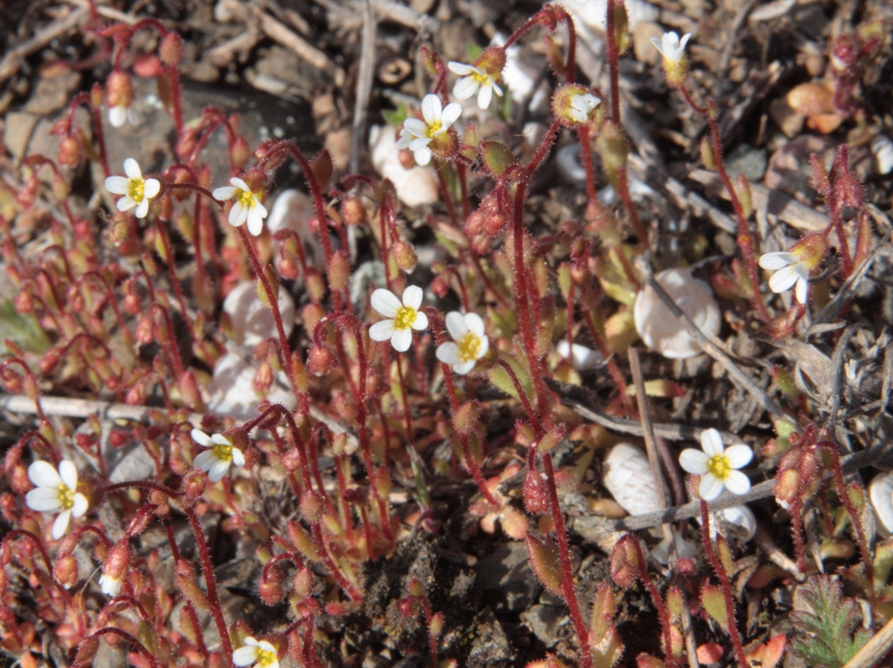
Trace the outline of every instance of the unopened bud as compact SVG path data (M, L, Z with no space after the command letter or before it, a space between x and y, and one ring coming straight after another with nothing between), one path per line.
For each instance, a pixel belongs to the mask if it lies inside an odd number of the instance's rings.
M315 492L308 490L303 493L300 500L300 508L303 515L308 522L315 524L319 522L323 514L323 506L322 501L319 496Z
M296 573L294 577L293 587L296 594L302 598L312 595L312 590L313 580L311 572L306 568L301 568Z
M453 417L453 425L459 435L468 435L473 434L480 421L480 414L477 405L472 401L463 403Z
M541 473L533 468L529 468L524 481L524 504L525 508L530 514L537 515L543 514L549 511L549 503L548 490L546 486Z
M342 214L345 225L363 225L367 219L366 212L359 198L355 197L348 197L343 200L342 207Z
M182 60L182 40L179 34L175 32L169 32L162 40L159 51L161 62L167 65L176 65Z
M125 71L115 69L109 76L106 85L106 94L109 107L130 107L133 101L133 90L131 78Z
M629 587L633 585L637 579L641 566L635 546L632 542L635 538L627 534L616 544L612 553L610 562L612 579L621 587Z
M193 408L199 412L203 406L201 395L195 377L191 370L187 370L182 373L179 379L178 386L182 397L185 404Z
M244 168L248 163L251 158L251 150L246 140L241 136L237 136L232 145L231 150L231 158L235 166L239 168Z
M79 135L67 135L61 139L57 153L57 159L60 164L71 167L78 165L83 154L83 147L81 139Z
M337 291L342 290L348 287L351 273L350 262L347 255L344 251L340 250L332 254L328 268L328 272L330 283L332 290Z
M266 605L271 606L280 602L284 597L286 592L282 586L283 576L279 568L274 566L265 569L258 587L258 592L260 597Z
M183 488L188 498L193 499L199 498L204 492L207 481L207 476L202 473L200 469L190 469L184 477L183 482Z
M273 382L273 371L269 362L265 361L258 367L253 380L253 388L258 394L265 395L269 390Z
M323 346L313 346L309 352L307 365L310 372L319 377L328 374L335 365L336 361L335 357L331 350Z
M401 239L394 244L392 249L398 265L402 271L408 274L413 272L417 264L417 259L416 254L411 245Z
M78 567L76 558L72 555L68 555L57 559L53 569L53 575L56 580L66 588L70 588L76 584L78 579Z

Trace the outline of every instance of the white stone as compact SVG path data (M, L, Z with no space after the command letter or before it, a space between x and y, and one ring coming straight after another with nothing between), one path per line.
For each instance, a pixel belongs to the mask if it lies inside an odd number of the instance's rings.
M279 339L272 310L262 302L257 294L256 281L245 281L236 285L224 300L224 311L230 318L234 338L237 344L252 348L264 340L270 338ZM286 336L290 336L295 320L295 304L290 295L280 285L278 301Z
M620 443L613 447L604 461L602 473L604 485L621 507L631 515L642 515L660 510L657 483L652 472L646 453L642 449L627 443Z
M390 180L395 186L398 198L406 205L412 207L435 203L440 200L439 187L435 170L430 166L423 167L415 166L409 169L404 168L399 159L399 150L396 146L396 132L388 126L373 126L370 130L370 149L373 166L381 176Z
M874 154L877 161L878 170L880 174L887 174L893 171L893 140L884 135L876 135L871 142L871 149Z
M893 472L877 474L869 485L869 495L877 520L877 527L883 537L887 537L893 534Z
M569 359L574 369L582 371L594 368L601 364L604 360L600 352L576 343L569 347L567 340L563 339L557 343L556 349L559 355L565 359Z
M238 354L228 353L218 359L213 372L213 376L208 388L210 395L208 406L210 411L223 415L228 415L238 420L247 420L257 416L257 410L261 400L255 391L253 385L256 370ZM287 385L287 379L281 371L277 377L279 384L274 383L266 398L272 402L282 404L291 411L296 407L296 399L290 390L284 389Z
M690 336L681 321L677 320L650 286L646 286L637 296L634 308L634 318L637 331L648 348L672 359L682 359L694 356L702 352L698 343ZM721 323L720 311L709 284L693 276L691 270L675 268L658 273L655 277L658 282L681 309L698 327L707 336L717 336Z

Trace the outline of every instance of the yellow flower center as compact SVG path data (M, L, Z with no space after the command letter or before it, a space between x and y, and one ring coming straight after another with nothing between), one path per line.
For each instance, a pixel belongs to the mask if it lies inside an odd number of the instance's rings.
M471 76L476 83L482 86L487 85L488 80L489 78L487 74L485 73L472 72L470 76Z
M429 125L426 133L428 137L433 139L436 136L441 132L442 125L443 125L441 121L435 121Z
M395 328L400 330L410 328L415 321L417 316L417 310L408 306L403 306L398 311L394 319Z
M215 458L221 461L231 461L233 457L232 454L233 447L229 445L217 444L212 447Z
M458 343L459 355L460 362L467 362L479 359L482 343L481 338L472 332L468 332Z
M256 661L256 665L265 668L274 664L278 659L277 654L273 651L257 648Z
M256 199L254 195L251 191L243 190L239 190L236 194L235 199L243 205L244 207L249 208L253 207L255 205Z
M129 187L128 194L130 198L139 204L144 199L145 179L129 179Z
M727 457L723 455L717 455L712 457L708 460L707 467L708 471L721 480L724 480L728 475L732 468Z
M63 510L68 510L72 508L74 504L74 499L75 493L66 484L60 484L57 489L60 506Z

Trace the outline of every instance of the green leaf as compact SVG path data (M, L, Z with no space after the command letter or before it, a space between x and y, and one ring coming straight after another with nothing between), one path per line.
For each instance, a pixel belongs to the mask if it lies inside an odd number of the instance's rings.
M709 615L728 633L729 628L729 622L723 594L720 588L714 585L707 584L702 588L701 598L702 604Z
M13 302L8 299L3 299L0 303L0 356L9 354L3 341L7 338L27 351L43 355L53 344L40 326L34 314L19 314Z
M528 533L526 541L531 566L537 578L549 591L557 596L563 596L561 584L562 579L558 552L551 540L547 539L543 543Z
M401 102L395 110L382 110L382 115L389 126L395 129L400 126L409 115L408 110L405 104Z

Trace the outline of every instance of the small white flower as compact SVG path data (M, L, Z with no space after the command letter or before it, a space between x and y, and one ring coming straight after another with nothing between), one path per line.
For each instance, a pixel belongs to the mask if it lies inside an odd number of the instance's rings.
M413 329L423 332L428 326L428 319L426 315L418 310L421 305L423 297L423 290L417 286L409 286L403 292L402 301L393 293L385 289L378 289L373 292L370 302L374 309L389 319L381 321L372 325L369 331L370 338L380 342L390 340L393 347L399 352L404 352L408 350L411 344Z
M118 596L122 586L123 578L117 578L104 574L99 578L99 583L102 593L112 597Z
M452 61L447 64L450 71L461 76L454 86L453 94L457 99L464 100L469 98L478 92L477 104L480 109L488 109L494 92L499 96L503 96L503 91L496 83L494 78L486 72L474 66L458 62Z
M408 148L413 152L417 164L421 166L427 165L431 161L432 153L428 146L434 138L445 134L462 113L462 107L457 103L450 103L443 109L439 96L432 94L427 94L422 102L421 108L424 121L416 118L406 118L397 145L398 150Z
M471 371L478 360L485 356L489 348L489 340L485 333L483 320L475 313L461 313L453 310L446 317L446 327L455 341L441 344L436 351L436 356L439 361L451 365L456 373L464 375Z
M676 65L682 63L685 57L685 47L691 35L690 33L684 35L681 40L675 31L671 31L663 34L662 38L659 42L656 37L652 37L651 41L661 54L665 62Z
M192 439L201 445L210 448L194 458L193 465L198 468L207 472L210 481L215 483L221 480L226 474L231 464L240 467L244 465L245 459L242 451L233 446L231 441L223 435L217 434L209 436L200 430L194 428L191 432Z
M681 454L679 460L682 467L687 473L702 475L699 490L702 499L709 501L717 498L725 486L734 494L741 495L750 490L750 481L745 474L737 470L745 466L751 461L753 453L750 447L740 444L724 449L720 433L714 429L706 429L702 433L700 438L703 451L692 449L685 449Z
M78 518L85 514L88 508L88 501L84 495L76 492L78 477L77 469L70 460L61 460L58 471L50 463L43 461L35 461L29 466L28 473L29 479L37 487L26 494L26 503L32 510L43 512L61 511L54 521L52 529L52 537L57 540L65 534L72 516Z
M774 272L769 281L769 288L776 293L785 292L796 285L795 292L797 301L802 304L806 304L808 291L809 269L797 253L789 252L770 252L762 255L759 260L760 267Z
M132 105L129 106L116 105L109 107L108 114L109 122L113 127L118 128L123 127L126 121L135 126L138 125L140 120L138 115Z
M278 653L276 649L270 642L263 640L259 641L250 636L245 638L244 645L233 652L233 662L237 667L255 666L259 668L279 668Z
M256 195L242 179L233 176L230 180L231 186L217 188L212 193L214 198L221 201L230 199L235 200L229 212L228 221L232 226L238 227L247 222L249 232L255 236L260 235L263 229L263 222L268 213L266 208L261 204Z
M725 537L733 536L744 542L750 541L756 533L756 520L751 510L745 505L737 505L709 513L710 535L715 540L717 533L717 523L719 527L719 533Z
M590 119L591 115L601 102L600 98L590 93L582 93L572 95L567 112L571 119L579 123L587 123Z
M127 158L124 162L124 170L127 177L115 176L109 176L105 181L105 188L111 193L124 196L117 201L116 206L119 211L124 212L136 207L135 216L144 219L148 213L149 204L151 199L158 195L160 191L160 182L155 178L144 179L137 161L132 158Z

